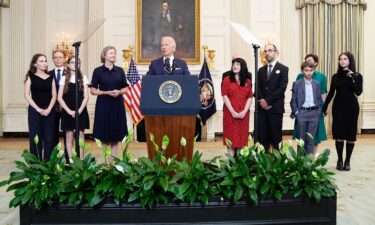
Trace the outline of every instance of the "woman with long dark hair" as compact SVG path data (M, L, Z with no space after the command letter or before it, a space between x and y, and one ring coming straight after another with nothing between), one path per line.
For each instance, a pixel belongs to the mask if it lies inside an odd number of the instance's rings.
M332 111L332 129L333 139L336 139L335 143L338 156L337 167L336 165L337 170L343 170L348 171L351 169L350 165L350 161L356 139L358 118L359 114L359 106L357 98L362 92L362 86L363 80L362 75L356 72L355 59L351 52L344 52L339 55L339 60L337 73L333 75L328 95L322 110L326 116L327 107L334 96ZM343 164L343 155L344 141L346 141L346 158Z
M75 109L76 105L75 96L76 85L75 80L75 64L76 60L74 56L69 57L67 62L68 66L66 70L66 75L61 78L59 85L58 100L61 107L63 108L62 115L61 128L65 131L66 135L66 147L69 159L69 161L72 161L72 149L74 145L75 115ZM89 98L89 90L88 88L89 82L87 77L83 75L80 69L80 61L78 58L78 86L79 84L78 100L79 110L78 108L79 120L79 133L80 139L84 139L84 130L89 128L89 118L87 109L87 105ZM83 158L83 149L80 150L80 157Z
M55 112L53 109L56 101L56 88L53 76L50 76L47 69L48 65L46 56L43 54L35 54L32 58L28 71L25 76L24 87L24 97L28 104L28 115L29 137L30 152L41 160L49 160L52 151L54 147ZM38 136L37 144L35 137ZM45 154L41 154L43 150Z
M224 103L223 118L224 145L226 145L226 140L230 140L233 146L227 146L229 155L235 156L237 150L247 145L249 126L249 114L252 96L252 84L250 79L248 79L248 70L246 62L241 58L236 58L232 60L232 66L230 75L224 78L222 85L222 94Z

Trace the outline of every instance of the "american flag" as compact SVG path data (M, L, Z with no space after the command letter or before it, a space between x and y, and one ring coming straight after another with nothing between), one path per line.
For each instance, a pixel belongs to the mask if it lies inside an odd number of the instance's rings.
M129 68L127 75L127 78L130 84L127 88L126 92L123 95L124 102L127 109L131 112L133 124L137 125L144 117L140 109L140 105L141 85L141 80L139 76L134 62L132 58L131 60Z

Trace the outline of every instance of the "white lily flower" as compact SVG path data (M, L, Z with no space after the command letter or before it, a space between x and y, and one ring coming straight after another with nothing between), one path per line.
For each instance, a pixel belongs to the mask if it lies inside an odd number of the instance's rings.
M115 165L115 167L119 172L124 173L124 169L123 166L119 165Z

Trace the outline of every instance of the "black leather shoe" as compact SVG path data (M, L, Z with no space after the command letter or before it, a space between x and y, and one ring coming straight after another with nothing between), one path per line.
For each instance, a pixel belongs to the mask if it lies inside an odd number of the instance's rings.
M350 166L350 161L345 161L343 170L346 171L350 171L351 167Z
M343 163L340 159L338 162L337 160L337 164L336 169L342 171L344 167L343 168Z

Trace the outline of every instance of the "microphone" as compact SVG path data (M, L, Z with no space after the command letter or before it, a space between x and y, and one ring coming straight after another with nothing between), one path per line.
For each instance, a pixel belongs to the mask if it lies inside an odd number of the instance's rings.
M174 71L177 66L177 63L176 65L175 59L173 59L172 66L172 71Z

